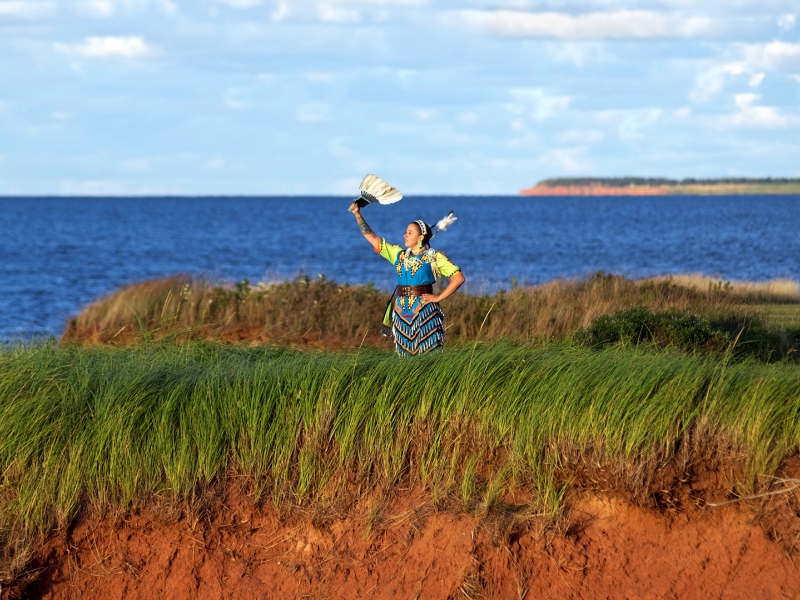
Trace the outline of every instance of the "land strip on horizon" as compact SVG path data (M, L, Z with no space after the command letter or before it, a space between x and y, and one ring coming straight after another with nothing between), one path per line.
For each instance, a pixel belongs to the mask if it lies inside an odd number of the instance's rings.
M534 187L522 189L519 194L526 196L620 196L691 195L749 195L772 194L800 194L800 178L733 178L701 179L687 178L680 180L661 178L627 177L601 178L578 177L580 178L557 178L541 180Z

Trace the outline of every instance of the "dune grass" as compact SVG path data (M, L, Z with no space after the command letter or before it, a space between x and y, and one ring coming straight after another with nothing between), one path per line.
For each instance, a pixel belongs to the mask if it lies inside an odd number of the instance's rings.
M364 343L380 343L378 333L389 294L369 286L340 285L330 280L303 278L293 281L252 287L246 280L234 286L217 284L201 278L178 276L131 285L87 306L68 326L63 339L92 343L131 344L146 338L198 338L230 341L243 340L275 343L328 341L329 346L358 346ZM482 340L510 339L519 342L567 339L575 332L590 325L598 317L640 305L656 312L675 309L710 318L724 314L735 332L755 317L766 319L769 308L783 303L795 307L800 306L800 290L795 282L779 281L762 283L726 282L699 276L679 276L635 281L601 272L585 280L560 280L533 287L521 287L481 296L458 293L443 302L449 344L467 342L480 336Z
M125 508L155 494L187 499L232 471L246 478L255 499L284 507L303 502L323 507L354 493L386 494L397 484L424 486L434 497L483 514L495 508L511 490L522 490L529 510L550 519L557 514L570 480L571 466L581 462L612 465L630 488L644 487L657 469L674 458L679 445L717 449L744 462L736 491L752 491L760 475L773 473L783 459L798 450L800 440L800 367L786 363L764 365L747 360L735 363L715 357L617 347L596 351L563 343L549 343L537 347L500 344L465 346L415 360L400 360L390 352L368 349L346 353L303 352L284 348L250 348L193 342L184 344L143 344L132 348L28 347L0 353L0 468L3 473L0 520L5 572L21 568L35 539L73 521L83 507Z

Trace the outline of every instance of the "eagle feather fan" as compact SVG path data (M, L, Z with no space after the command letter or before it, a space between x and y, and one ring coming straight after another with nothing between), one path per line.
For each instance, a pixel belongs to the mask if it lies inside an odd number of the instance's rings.
M395 203L403 198L402 193L397 189L391 186L386 182L380 178L372 174L368 174L364 178L359 186L360 196L356 199L356 203L360 208L370 203L377 202L384 205Z

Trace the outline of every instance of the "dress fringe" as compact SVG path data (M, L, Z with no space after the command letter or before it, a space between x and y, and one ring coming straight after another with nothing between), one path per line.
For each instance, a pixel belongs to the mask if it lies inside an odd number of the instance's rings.
M396 350L400 356L411 356L427 353L444 347L444 315L438 303L422 304L419 297L413 299L397 298L395 308L392 314L393 334Z

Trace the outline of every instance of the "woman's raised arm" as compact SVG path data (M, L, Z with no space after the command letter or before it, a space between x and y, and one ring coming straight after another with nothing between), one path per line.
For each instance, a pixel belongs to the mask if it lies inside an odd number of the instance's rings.
M360 213L360 209L355 202L350 207L350 211L353 213L361 231L365 238L372 246L376 251L380 251L381 239L373 232Z

